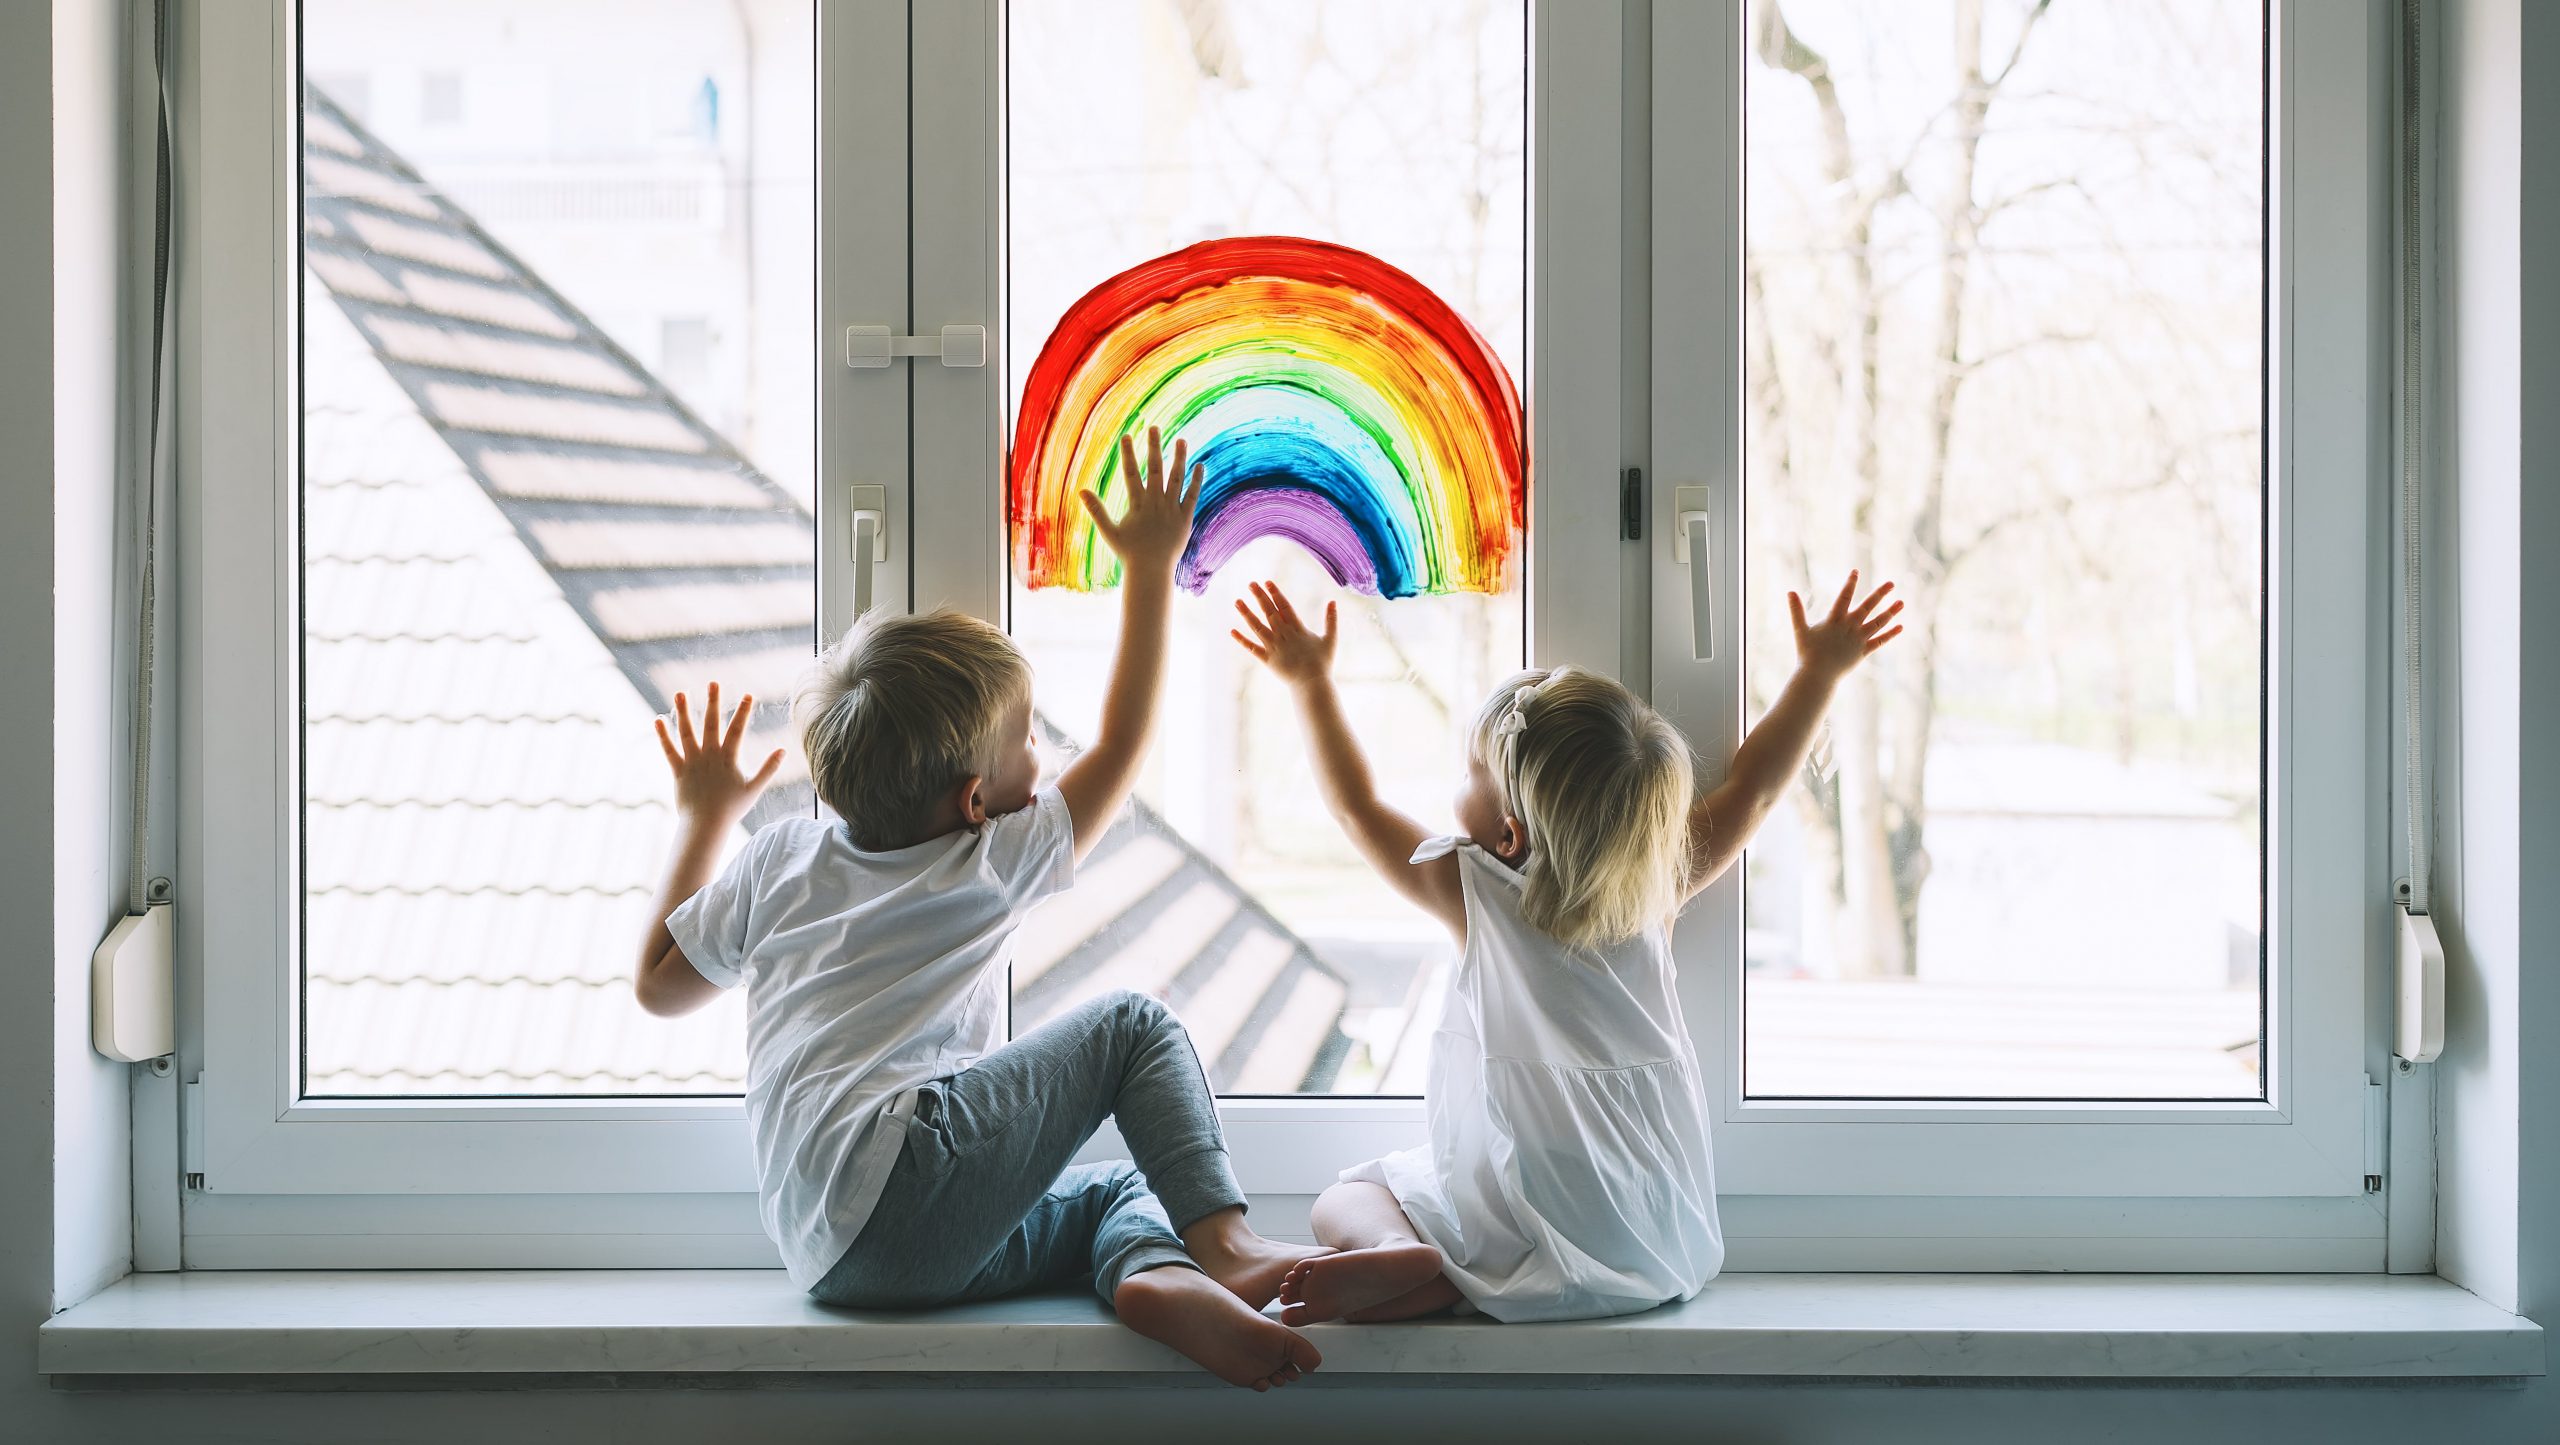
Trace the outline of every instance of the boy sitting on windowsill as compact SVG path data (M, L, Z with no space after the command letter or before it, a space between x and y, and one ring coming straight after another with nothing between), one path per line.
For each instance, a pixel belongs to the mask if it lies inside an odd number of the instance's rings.
M1130 497L1117 522L1090 491L1082 499L1124 566L1123 629L1098 737L1049 787L1035 789L1030 668L999 629L954 611L863 619L822 659L794 705L814 786L842 821L790 817L765 826L715 879L720 844L780 765L778 750L748 777L738 763L751 697L724 722L714 683L698 737L684 695L657 728L676 782L681 831L634 984L640 1005L660 1017L687 1013L743 980L749 991L749 1117L758 1154L761 1214L794 1282L828 1305L915 1309L1090 1279L1126 1323L1235 1384L1267 1390L1319 1365L1313 1344L1260 1311L1307 1249L1266 1240L1248 1227L1203 1070L1183 1028L1157 1000L1124 991L1099 997L1003 1047L1011 935L1032 905L1061 888L1125 805L1157 713L1174 570L1190 534L1200 478L1177 441L1169 477L1152 430L1143 474L1128 438L1120 446ZM1114 1118L1137 1161L1066 1166L1105 1117Z

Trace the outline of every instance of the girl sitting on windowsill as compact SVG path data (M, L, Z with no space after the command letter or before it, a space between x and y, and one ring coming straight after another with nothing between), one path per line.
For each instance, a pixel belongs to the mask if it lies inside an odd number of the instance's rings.
M1722 1265L1702 1074L1679 1007L1668 929L1674 913L1732 864L1803 764L1838 682L1900 631L1884 585L1855 605L1855 572L1828 614L1809 625L1800 598L1788 596L1801 666L1777 702L1743 742L1724 784L1696 798L1687 741L1646 703L1613 679L1571 667L1522 672L1499 686L1478 713L1455 813L1464 836L1435 838L1380 799L1330 680L1337 616L1329 603L1322 633L1309 629L1274 584L1258 584L1235 638L1293 688L1329 809L1374 870L1451 930L1461 950L1426 1089L1430 1144L1350 1168L1317 1200L1312 1219L1318 1241L1341 1251L1298 1262L1280 1289L1285 1323L1404 1320L1466 1304L1504 1322L1622 1315L1695 1295Z

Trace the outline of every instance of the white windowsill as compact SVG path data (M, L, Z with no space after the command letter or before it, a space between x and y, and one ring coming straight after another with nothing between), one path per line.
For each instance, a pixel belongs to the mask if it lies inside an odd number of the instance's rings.
M2155 1379L2513 1377L2544 1373L2542 1329L2437 1278L2374 1275L1728 1275L1688 1304L1615 1320L1529 1326L1453 1320L1386 1326L1321 1326L1309 1331L1325 1354L1324 1376L1609 1375ZM41 1327L37 1367L51 1376L337 1376L799 1372L1026 1375L1189 1373L1187 1362L1121 1328L1090 1294L1025 1298L914 1315L839 1313L812 1304L775 1271L425 1271L417 1272L204 1272L131 1276Z

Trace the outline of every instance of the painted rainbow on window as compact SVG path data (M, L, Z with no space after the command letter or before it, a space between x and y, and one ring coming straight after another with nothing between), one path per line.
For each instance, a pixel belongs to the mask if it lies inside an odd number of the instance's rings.
M1029 372L1015 434L1009 497L1015 562L1028 586L1089 590L1116 584L1120 568L1076 498L1088 486L1116 504L1117 438L1154 426L1190 442L1205 479L1193 538L1179 566L1178 581L1193 593L1252 539L1280 535L1308 548L1340 585L1388 597L1504 590L1510 585L1526 500L1525 426L1517 387L1482 335L1411 275L1357 249L1292 237L1248 237L1208 241L1136 266L1095 287L1065 314Z

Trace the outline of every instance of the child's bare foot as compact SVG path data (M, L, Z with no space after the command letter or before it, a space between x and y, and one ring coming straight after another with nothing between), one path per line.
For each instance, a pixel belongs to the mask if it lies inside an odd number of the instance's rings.
M1288 1384L1320 1366L1321 1355L1310 1341L1245 1304L1234 1293L1198 1271L1175 1265L1148 1270L1127 1279L1114 1292L1114 1306L1123 1322L1141 1335L1169 1346L1228 1383L1261 1391Z
M1325 1246L1291 1244L1256 1237L1253 1243L1237 1250L1214 1250L1205 1254L1195 1251L1194 1260L1205 1274L1228 1289L1248 1307L1259 1310L1278 1297L1283 1281L1292 1270L1312 1258L1334 1252Z
M1200 1270L1232 1292L1249 1307L1259 1310L1277 1298L1281 1283L1293 1268L1309 1258L1334 1252L1329 1247L1286 1243L1261 1236L1243 1224L1241 1209L1209 1218L1184 1233L1186 1247Z
M1288 1325L1302 1325L1343 1318L1410 1293L1441 1274L1441 1255L1429 1245L1409 1241L1341 1252L1303 1260L1286 1274L1278 1296L1285 1306L1280 1317Z

